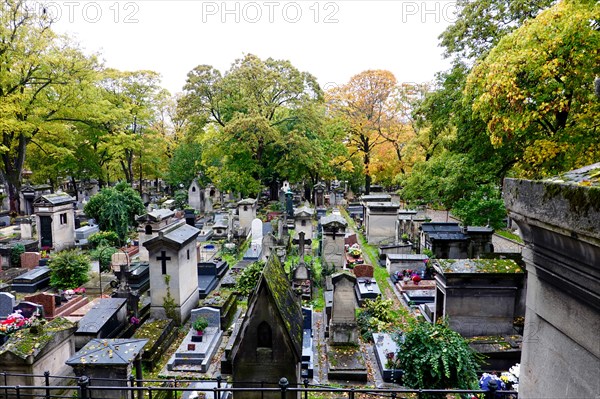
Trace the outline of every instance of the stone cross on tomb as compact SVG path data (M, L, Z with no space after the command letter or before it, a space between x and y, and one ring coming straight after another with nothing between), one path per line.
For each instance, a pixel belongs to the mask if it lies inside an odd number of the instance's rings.
M309 245L312 243L311 239L305 239L305 232L301 231L298 235L299 238L293 240L293 243L299 245L299 257L301 262L303 262L304 258L304 248L305 244Z
M161 255L156 258L156 260L161 261L162 273L163 274L167 274L167 269L166 271L167 264L166 262L171 260L171 257L166 256L166 251L162 250L164 251L161 251Z

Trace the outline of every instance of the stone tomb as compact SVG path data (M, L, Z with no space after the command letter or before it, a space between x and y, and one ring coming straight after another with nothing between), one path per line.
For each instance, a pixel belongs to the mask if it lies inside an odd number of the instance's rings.
M419 273L424 272L429 258L426 254L399 254L391 253L386 255L386 261L385 263L386 269L390 275L400 272L401 274L403 270L412 270Z
M39 266L21 275L13 280L12 285L12 290L22 293L33 293L44 289L49 286L50 278L50 268L47 266Z
M112 338L118 335L127 325L127 316L126 298L103 298L96 301L91 308L79 322L78 327L75 333L75 344L77 350L85 345L92 339L97 338Z
M75 246L83 246L88 244L88 240L91 235L95 233L99 232L99 227L96 225L92 226L91 224L87 226L80 227L75 230Z
M302 307L303 319L303 332L302 351L301 374L301 378L313 378L314 370L314 360L313 337L313 329L312 325L313 313L312 307Z
M366 237L369 244L378 244L382 242L389 242L395 240L397 232L397 223L398 211L400 207L399 203L385 202L364 202L365 210L364 224Z
M189 206L199 212L204 212L204 192L195 178L190 185L188 189L188 202Z
M33 203L36 216L36 225L38 230L39 242L40 247L53 247L55 251L59 251L73 247L75 243L75 216L73 207L74 199L69 195L65 193L57 193L43 195L37 198Z
M30 329L21 329L18 334L11 334L7 337L7 342L0 346L0 370L7 373L6 379L2 379L3 385L13 386L17 385L26 386L36 386L40 387L45 385L44 372L50 370L51 377L49 381L51 386L63 385L65 380L57 376L67 375L71 369L63 363L75 353L73 341L74 324L62 318L58 318L45 324L43 330L37 334L32 333ZM21 398L45 398L45 389L30 390L21 389ZM16 392L12 390L6 391L3 388L1 397L6 398L17 398Z
M254 293L249 297L247 311L231 350L232 377L236 388L255 387L262 381L269 384L277 384L282 376L292 383L299 381L302 357L303 319L302 310L298 296L294 294L278 257L274 254L268 259ZM260 398L273 399L281 397L280 392L236 392L236 399L256 399Z
M174 300L177 317L177 323L181 323L188 319L191 311L198 302L198 284L196 240L199 230L186 224L182 219L167 226L159 231L157 236L143 243L150 255L150 275L151 317L158 318L166 318L164 306L164 298L170 295Z
M198 334L192 327L177 350L168 361L166 370L173 371L199 372L206 373L211 362L221 342L222 336L220 321L220 312L212 308L204 307L191 310L190 322L192 323L199 317L205 317L208 321L208 325L202 335L202 341L198 342L193 339Z
M346 273L339 273L332 276L333 290L333 297L332 314L330 324L330 336L329 340L330 344L335 345L342 344L340 345L354 344L358 343L358 337L359 333L355 315L355 310L357 306L354 290L356 282L356 277Z
M257 206L257 200L252 198L248 198L242 200L238 202L238 209L239 223L241 228L246 232L251 229L252 221L256 218Z
M381 296L381 291L376 281L373 277L373 266L369 265L356 265L353 270L356 277L356 284L354 288L357 300L359 305L362 306L367 299L374 300L380 296Z
M229 268L227 261L220 259L216 259L206 262L198 262L197 266L199 299L205 298L218 285L219 281L225 274Z
M444 316L448 318L450 327L465 337L513 334L513 324L517 300L524 288L524 272L513 260L505 259L439 259L432 262L436 272L435 280L436 284L435 300L436 304L435 321Z
M397 363L396 356L399 350L397 343L392 338L390 334L384 333L373 333L373 349L378 367L381 373L384 382L401 383L402 374L403 374L402 370L396 368Z
M128 380L135 366L135 378L142 378L141 361L144 345L149 341L146 339L93 339L64 363L72 367L76 376L87 376L90 380L90 397L101 399L127 399L131 396L127 390L110 390L94 389L94 387L111 386L128 386Z
M244 259L253 261L261 258L262 252L263 238L264 234L263 229L263 222L259 219L254 219L251 224L251 241L250 246L244 255Z

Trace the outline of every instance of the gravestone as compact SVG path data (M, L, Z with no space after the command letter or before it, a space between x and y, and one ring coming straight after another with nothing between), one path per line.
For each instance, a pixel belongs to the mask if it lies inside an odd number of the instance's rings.
M374 273L374 269L373 266L369 265L361 264L363 265L357 265L353 268L353 272L356 277L359 278L363 277L372 278Z
M39 252L25 252L20 255L21 264L21 268L32 269L38 266L40 262L41 256Z
M86 226L80 227L79 228L75 230L75 241L76 245L87 245L89 237L93 234L99 232L99 226L95 225L90 225Z
M251 226L251 243L249 248L244 256L244 259L253 260L258 260L262 253L263 231L263 224L262 220L258 219L253 219Z
M345 259L345 244L344 239L347 223L345 219L339 215L332 214L321 218L322 233L321 253L323 257L323 260L327 267L334 266L336 270L344 267Z
M356 278L350 274L344 273L338 273L331 278L334 286L333 293L333 300L329 342L333 345L340 345L354 344L358 343L358 328L355 313L357 306L354 289L356 282Z
M312 327L313 311L312 307L302 307L303 321L303 334L302 351L301 374L301 378L313 378L314 370L314 362L313 339L313 329Z
M381 291L375 279L371 277L357 277L355 288L355 293L359 304L361 307L366 299L374 300L381 296Z
M9 293L4 292L0 292L0 319L4 318L13 312L15 304L15 296Z
M201 342L194 338L198 333L191 328L179 347L169 360L167 364L167 370L172 371L201 372L206 373L213 357L218 349L222 339L222 334L220 322L220 311L209 307L202 307L204 308L192 309L190 316L190 322L193 323L198 317L204 317L208 320L208 325L202 334Z

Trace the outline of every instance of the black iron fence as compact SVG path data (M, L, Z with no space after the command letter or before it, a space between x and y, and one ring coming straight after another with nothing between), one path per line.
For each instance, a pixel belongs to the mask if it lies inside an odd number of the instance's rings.
M518 399L517 391L507 391L497 390L493 383L489 384L489 390L435 389L377 388L335 387L310 384L307 379L301 384L291 384L283 377L278 384L263 382L236 383L251 386L242 388L229 386L220 378L195 380L181 379L137 380L132 376L127 380L120 380L99 378L51 376L49 372L39 375L1 372L0 377L0 399L52 399L65 398L93 399L110 397L128 399L185 399L191 392L200 391L210 393L203 399L222 399L231 395L235 397L235 392L252 392L272 398L277 397L283 399L307 399L331 397L336 399L379 398L404 399L444 398L479 399ZM44 385L7 385L8 377L44 378ZM209 389L199 388L189 384L213 381L215 386ZM64 381L63 385L50 385L50 379Z

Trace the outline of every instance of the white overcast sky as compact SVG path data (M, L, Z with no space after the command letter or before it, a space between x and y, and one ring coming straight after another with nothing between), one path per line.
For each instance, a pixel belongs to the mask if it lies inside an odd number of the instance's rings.
M48 11L57 18L54 30L72 35L87 52L99 52L106 65L122 70L153 70L161 73L163 86L173 93L181 91L188 72L198 64L209 64L222 71L227 70L233 61L247 53L255 54L262 58L288 59L298 69L312 73L325 88L332 84L343 84L353 75L368 69L387 69L394 73L399 82L423 82L432 80L436 72L447 69L449 63L443 59L437 37L454 19L455 1L372 1L362 0L324 1L308 0L286 1L273 0L257 1L208 1L194 0L182 1L148 0L127 1L105 0L87 1L67 0L63 1L43 1Z

